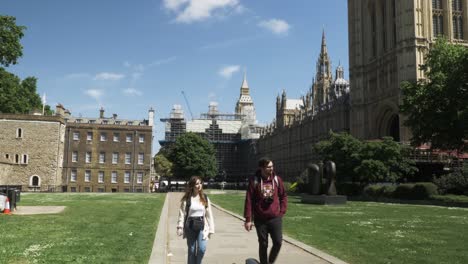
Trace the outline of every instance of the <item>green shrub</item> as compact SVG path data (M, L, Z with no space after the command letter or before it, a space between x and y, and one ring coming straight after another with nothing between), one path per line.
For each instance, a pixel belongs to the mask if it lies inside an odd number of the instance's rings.
M363 192L363 187L360 183L356 182L343 182L341 183L336 183L337 193L340 195L354 196L358 196L362 194Z
M415 184L412 191L413 199L428 199L430 196L438 194L438 190L437 186L433 183L429 182L421 182Z
M468 195L468 170L465 168L463 172L459 171L450 174L444 175L439 178L435 178L433 181L437 186L442 194Z
M391 198L393 195L394 190L395 192L396 187L387 185L375 184L377 185L369 185L365 187L363 192L366 196L374 198L381 198L385 197L386 198Z
M381 185L369 185L364 188L363 192L365 196L371 197L373 198L380 197L380 194L382 187Z
M414 184L401 184L399 185L398 185L393 193L393 197L399 199L412 199L412 190L414 186Z
M438 194L437 187L435 184L428 182L419 182L421 183L407 184L402 184L398 185L393 193L393 197L398 199L419 200L424 200L430 198L430 196Z

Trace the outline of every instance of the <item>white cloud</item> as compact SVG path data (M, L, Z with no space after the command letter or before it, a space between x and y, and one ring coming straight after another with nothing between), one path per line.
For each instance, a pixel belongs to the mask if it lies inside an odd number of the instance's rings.
M229 65L231 66L226 66L221 69L220 69L218 73L222 76L227 79L230 79L234 73L238 72L240 70L240 66L238 65Z
M278 35L286 35L288 32L290 28L290 26L286 21L279 19L271 19L269 20L264 20L258 23L258 27L259 26L268 30Z
M216 14L224 13L230 10L232 10L237 13L242 12L243 8L239 3L239 0L164 0L163 4L166 9L170 11L175 13L176 17L175 21L181 23L190 23L204 20L208 19Z
M94 78L94 80L113 80L111 81L119 80L125 77L125 75L121 74L111 73L105 72L97 74Z
M169 63L177 59L177 57L173 56L171 57L155 61L149 64L148 66L160 66L160 65Z
M88 74L86 73L70 73L72 74L68 74L63 78L70 79L87 78L88 78L92 77Z
M128 88L124 90L123 89L123 93L127 95L134 96L141 96L142 94L142 92L136 89L132 88Z
M104 93L103 94L103 90L97 89L90 89L85 91L85 94L93 98L97 101L100 101L100 99Z

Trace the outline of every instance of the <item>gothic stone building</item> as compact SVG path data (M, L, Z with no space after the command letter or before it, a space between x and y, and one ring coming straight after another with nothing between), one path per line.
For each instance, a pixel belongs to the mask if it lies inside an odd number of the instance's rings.
M403 125L404 117L399 114L399 105L401 101L400 85L403 80L414 81L424 78L424 74L418 67L424 63L424 57L431 45L438 36L444 36L451 42L468 46L468 0L348 0L349 52L351 94L351 110L350 129L353 136L363 139L373 139L385 136L390 136L399 141L409 141L411 135L409 129Z
M72 192L149 192L150 172L152 164L152 137L154 114L154 109L149 109L148 120L131 120L119 119L115 113L112 117L104 117L104 109L101 108L99 117L93 118L72 117L60 104L57 108L57 114L63 116L66 124L65 141L65 149L63 170L64 180L64 190Z
M62 167L64 150L65 134L65 123L63 118L58 116L27 115L21 114L0 114L0 185L12 185L21 186L22 191L61 191L63 183Z
M331 70L331 61L328 54L324 31L322 37L321 51L317 61L316 72L312 85L307 94L299 99L288 99L285 91L277 97L276 108L276 120L270 125L263 129L257 145L257 156L267 156L273 159L276 172L287 180L292 180L304 170L308 162L317 160L313 148L315 143L326 138L330 131L339 132L348 132L350 127L349 120L350 107L349 102L349 84L344 78L344 70L342 66L337 66L334 79Z

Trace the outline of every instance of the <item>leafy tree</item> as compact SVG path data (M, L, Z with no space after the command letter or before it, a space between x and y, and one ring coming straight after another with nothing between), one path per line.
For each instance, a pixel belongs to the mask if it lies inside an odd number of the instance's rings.
M7 113L27 113L35 109L42 110L42 104L41 99L36 90L37 80L35 77L27 77L22 81L15 75L6 71L3 67L0 67L0 112ZM24 34L23 35L24 26L17 26L15 23L16 19L13 17L0 15L0 64L6 66L17 63L17 59L22 56L22 48L20 41ZM47 104L45 107L45 114L53 115L53 112Z
M406 146L394 141L391 137L385 137L380 141L363 142L363 146L360 151L359 156L362 161L360 166L365 166L358 169L362 173L364 168L370 168L373 166L370 173L374 171L374 175L368 179L368 182L384 181L389 182L395 182L401 180L402 178L411 176L418 170L415 166L415 162L409 159L409 147ZM366 182L366 181L361 174L359 176L362 182ZM385 171L379 168L380 164L385 167ZM367 161L377 161L380 163L371 162Z
M359 165L361 161L360 162L359 154L363 144L357 139L346 133L338 133L330 132L328 140L318 142L314 147L315 150L324 161L329 160L333 161L336 165L337 181L353 181L357 180L356 175L353 169Z
M417 170L413 161L408 158L409 148L394 141L389 137L384 137L382 141L363 142L346 133L339 134L331 132L328 140L322 141L316 144L315 149L322 159L334 161L336 165L337 181L341 182L346 181L360 182L364 184L383 181L394 182L413 175Z
M187 178L193 175L198 175L202 177L212 177L216 175L217 171L215 152L214 147L206 140L194 133L189 132L177 138L175 143L170 152L169 160L174 164L174 175Z
M34 77L28 77L21 81L18 77L11 73L0 67L0 112L7 113L27 113L35 109L42 110L42 102L40 97L37 93L36 88L37 79ZM53 112L47 104L45 110L45 114L51 115Z
M468 138L468 49L460 45L449 44L445 39L439 38L430 50L426 58L426 63L421 68L425 72L427 79L416 82L402 82L402 88L403 100L400 108L402 113L407 114L407 119L404 124L411 129L413 136L411 140L413 145L419 145L430 142L433 148L463 151L466 146L466 141Z
M20 42L20 40L24 35L23 31L27 28L25 27L16 25L16 18L11 16L6 16L0 15L0 64L7 67L11 64L16 64L18 58L22 57L22 50L23 48Z
M387 166L381 161L379 160L367 159L362 161L360 165L355 168L354 167L354 172L357 174L359 182L366 183L373 183L383 181L389 173L389 170Z
M160 153L158 153L154 158L154 163L155 171L159 174L163 176L171 177L173 175L172 170L173 166L172 162L169 161L166 156Z

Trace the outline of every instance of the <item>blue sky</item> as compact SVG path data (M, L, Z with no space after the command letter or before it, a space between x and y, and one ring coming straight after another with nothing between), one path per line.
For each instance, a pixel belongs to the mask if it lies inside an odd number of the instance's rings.
M38 77L38 93L46 93L47 103L54 107L58 103L63 104L74 116L95 117L99 115L99 107L104 107L107 117L115 113L123 119L146 119L149 107L155 108L155 127L153 151L160 149L157 141L164 137L164 125L158 119L168 116L173 104L181 104L187 118L191 118L181 91L185 91L194 116L207 111L209 102L218 102L220 112L233 113L238 98L245 68L259 124L271 123L275 115L276 96L285 88L288 98L298 98L308 90L315 74L315 67L320 49L322 30L325 29L329 54L332 62L333 72L340 61L348 80L348 55L347 0L293 0L289 1L273 0L141 0L137 1L111 0L89 0L71 1L49 0L36 1L16 0L1 0L0 14L17 17L17 24L26 26L25 36L22 40L23 55L18 64L6 69L22 78L33 76Z

